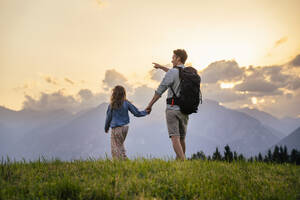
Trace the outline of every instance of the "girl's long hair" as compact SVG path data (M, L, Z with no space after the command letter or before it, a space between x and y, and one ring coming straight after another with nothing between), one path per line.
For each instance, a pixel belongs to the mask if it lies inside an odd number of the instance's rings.
M126 99L126 92L124 87L119 85L118 85L114 87L112 91L111 99L110 100L110 104L112 109L117 109L121 107L123 103Z

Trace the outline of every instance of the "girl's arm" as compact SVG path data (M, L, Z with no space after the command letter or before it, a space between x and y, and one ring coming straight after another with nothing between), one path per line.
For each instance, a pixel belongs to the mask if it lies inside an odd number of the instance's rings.
M146 110L142 111L140 111L132 104L128 101L127 100L128 105L128 109L134 116L138 117L142 117L147 115L148 113L147 114Z
M107 109L106 115L105 126L105 132L107 133L109 129L112 118L112 110L110 108L110 104Z

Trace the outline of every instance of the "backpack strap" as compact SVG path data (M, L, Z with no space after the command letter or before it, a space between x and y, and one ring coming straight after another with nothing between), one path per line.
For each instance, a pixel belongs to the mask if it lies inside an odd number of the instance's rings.
M173 88L171 87L173 86L170 86L171 90L173 94L173 98L175 96L176 99L177 97L176 93L175 93Z
M172 90L173 95L172 97L167 99L166 101L168 102L166 103L171 105L171 106L175 105L179 105L178 99L179 100L172 86L170 86L171 92ZM180 76L181 72L181 69L182 71L181 67L179 67L176 66L172 68L177 68L179 72L179 79L181 79L179 84L178 88L180 88L182 81L181 74Z
M174 68L178 69L179 73L179 79L181 79L179 86L179 88L180 88L182 81L181 76L181 72L182 68L180 67L175 66ZM174 91L174 90L171 85L170 87L173 94L173 95L172 99L175 95L175 98L178 98L175 92Z

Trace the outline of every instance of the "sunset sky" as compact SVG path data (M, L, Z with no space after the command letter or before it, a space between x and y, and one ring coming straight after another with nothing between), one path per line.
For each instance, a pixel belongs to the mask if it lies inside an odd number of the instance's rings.
M159 75L152 71L152 61L170 66L173 49L184 48L188 54L187 64L194 66L202 76L204 97L216 100L226 106L234 108L249 106L264 110L279 117L287 116L300 118L300 110L298 105L300 101L300 56L300 23L300 0L218 0L214 1L198 0L181 1L177 0L151 1L138 0L0 0L0 105L15 110L44 104L43 94L50 104L55 95L66 97L65 104L84 101L96 96L96 101L106 101L112 86L120 82L126 86L134 99L144 87L149 92L145 98L149 100L159 82Z

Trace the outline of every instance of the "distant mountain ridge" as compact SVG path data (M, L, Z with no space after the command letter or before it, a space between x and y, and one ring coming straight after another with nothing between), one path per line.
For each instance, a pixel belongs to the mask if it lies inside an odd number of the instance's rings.
M281 140L275 145L280 146L287 146L287 148L290 152L293 149L298 149L296 150L300 151L300 127L295 130L289 135Z
M261 150L266 146L276 143L280 138L275 135L272 130L265 126L258 120L244 113L240 112L230 109L224 107L218 104L218 102L207 100L205 106L199 110L199 115L196 115L194 120L194 130L204 130L204 134L201 135L211 140L215 141L215 146L219 146L223 150L224 145L229 144L232 149L247 156L253 155L257 153ZM212 149L207 151L210 154L212 154Z
M8 154L19 159L23 157L30 159L36 159L39 155L43 155L53 157L59 157L66 160L74 158L85 158L90 156L97 157L104 157L110 154L110 135L104 133L104 125L107 103L103 103L98 106L74 115L64 110L58 110L47 113L32 111L15 111L11 112L8 110L0 111L0 133L4 131L10 133L2 134L11 139L1 141L14 141L10 144L5 146L9 149L1 150L0 155ZM190 115L188 130L186 141L187 145L187 155L203 150L207 155L212 154L216 147L219 147L222 152L224 146L228 144L239 153L249 156L256 154L267 146L272 146L281 140L276 131L260 122L259 120L245 113L223 107L218 102L206 99L199 107L198 113ZM157 157L174 156L171 144L168 137L165 119L165 106L162 100L155 105L151 114L144 118L136 118L131 115L130 118L129 132L125 144L129 156L133 157L140 156L152 156ZM6 118L4 112L8 112L11 116Z
M282 136L287 136L298 127L300 126L300 118L289 118L287 117L279 119L272 115L263 111L258 110L256 109L245 108L241 109L236 109L239 111L247 114L261 121L261 123L273 129L278 131L278 135L279 137L281 132Z

